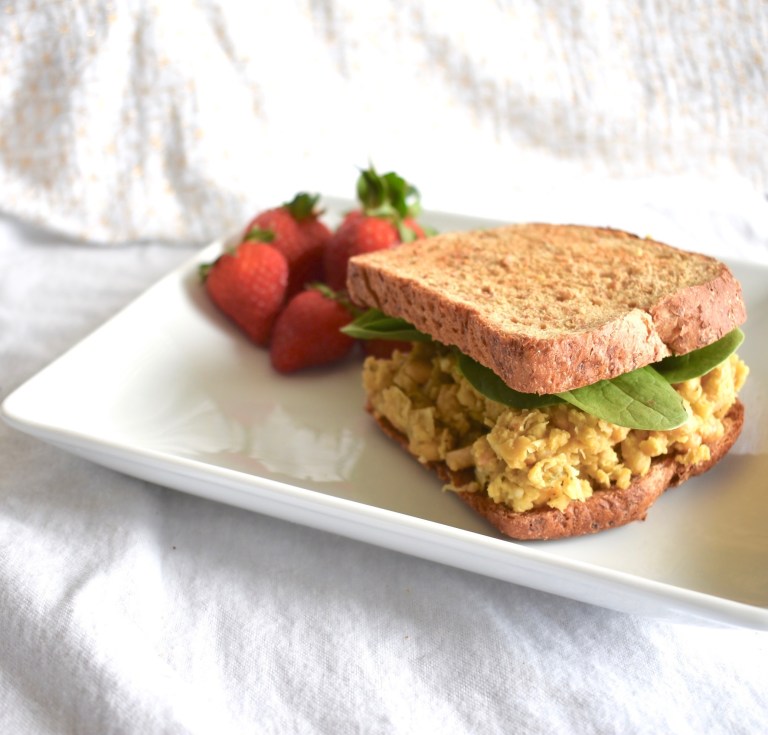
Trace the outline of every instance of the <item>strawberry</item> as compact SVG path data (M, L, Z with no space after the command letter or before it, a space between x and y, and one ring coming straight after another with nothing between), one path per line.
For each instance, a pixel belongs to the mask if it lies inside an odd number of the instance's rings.
M407 217L403 219L402 225L399 231L402 242L410 242L416 239L421 239L427 236L427 232L413 217Z
M307 368L332 363L342 359L352 351L356 341L338 330L353 320L353 315L346 303L327 287L317 286L306 290L294 296L280 314L275 324L270 349L270 357L273 368L282 373L290 373Z
M243 235L244 242L252 240L268 243L282 252L288 261L289 271L288 296L293 295L302 289L306 283L320 278L322 271L322 255L325 245L331 234L330 230L319 218L321 213L317 208L318 197L299 192L291 201L280 206L261 212L250 222Z
M208 294L217 307L242 329L252 341L262 346L268 343L272 326L285 300L289 268L285 256L273 246L262 243L248 241L239 245L235 250L224 253L215 262L201 266L200 270Z
M338 228L329 242L324 255L324 264L325 280L332 289L340 290L346 287L347 264L350 257L355 255L392 247L400 242L396 227L388 220L356 213L360 216L347 217Z
M345 288L348 259L356 255L392 247L402 242L409 242L424 235L424 231L415 219L420 209L418 191L399 176L392 172L380 176L372 167L361 172L357 185L357 196L362 208L347 214L342 223L326 244L323 262L326 282L334 289L339 290Z
M292 210L305 239L314 248L322 250L327 242L331 235L331 230L320 218L322 211L317 209L318 196L311 197L307 194L299 194L292 204Z

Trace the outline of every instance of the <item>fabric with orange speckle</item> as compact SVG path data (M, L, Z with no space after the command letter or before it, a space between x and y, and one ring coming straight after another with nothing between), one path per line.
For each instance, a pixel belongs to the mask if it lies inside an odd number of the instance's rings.
M767 188L768 106L768 6L760 0L697 2L655 0L637 5L581 1L516 3L480 0L471 7L434 0L394 0L364 7L352 0L160 2L156 0L56 2L5 0L0 7L0 208L8 215L97 243L154 239L203 241L240 224L253 209L289 198L300 187L336 194L354 193L350 181L367 161L400 171L428 191L434 208L503 215L517 191L544 196L554 186L584 189L590 183L664 176L682 177L682 185L707 180L728 192L732 182L760 197ZM440 176L446 165L454 167L452 177Z

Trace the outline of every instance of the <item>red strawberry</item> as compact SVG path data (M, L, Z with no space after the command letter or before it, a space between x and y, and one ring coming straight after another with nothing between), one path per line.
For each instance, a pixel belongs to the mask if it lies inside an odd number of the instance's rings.
M346 218L333 235L326 246L323 262L326 282L332 289L339 290L346 288L347 263L351 256L392 247L400 242L397 227L388 220L365 215L361 212L356 216Z
M306 283L320 278L322 271L322 254L326 242L330 237L331 233L327 226L319 219L320 213L316 208L318 197L299 192L291 201L280 206L261 212L250 222L243 235L243 241L253 240L269 243L284 254L288 262L290 271L288 289L289 297L303 288Z
M313 204L313 207L307 215L297 219L301 231L306 241L311 244L312 248L322 250L332 234L330 229L320 218L320 212L315 209ZM322 258L318 257L318 261Z
M413 218L408 217L403 220L402 226L400 228L400 237L403 242L410 242L416 239L421 239L427 236L423 227Z
M380 176L373 167L362 171L357 183L357 196L362 206L360 210L349 213L326 245L323 261L326 282L333 288L339 290L346 287L347 262L351 256L388 248L424 236L424 232L414 219L419 210L418 191L398 175L392 172Z
M288 264L284 255L269 244L248 241L239 245L235 251L224 253L213 263L201 267L201 274L205 280L205 287L212 301L255 342L260 345L267 345L272 326L284 302L288 278Z
M353 319L352 312L327 288L311 288L294 296L280 314L275 324L270 349L271 364L280 373L291 373L305 368L327 364L341 360L353 349L356 340L338 331Z

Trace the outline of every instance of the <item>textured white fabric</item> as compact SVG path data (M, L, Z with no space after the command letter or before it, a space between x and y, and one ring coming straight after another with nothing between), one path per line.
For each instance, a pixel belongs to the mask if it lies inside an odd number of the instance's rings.
M610 612L181 494L104 469L0 425L0 732L15 735L189 733L383 733L595 733L747 735L763 731L768 703L768 633L687 627ZM109 249L79 245L0 220L0 398L111 316L159 276L190 255L190 248L149 243Z
M191 253L192 245L241 224L256 208L288 199L299 187L350 196L358 165L399 170L421 188L426 206L512 220L545 219L615 225L705 251L768 262L766 59L768 6L758 0L710 2L446 2L260 1L16 2L0 4L0 209L10 216L0 219L0 400ZM764 731L768 702L768 637L765 633L680 626L602 610L187 496L98 467L0 424L0 734L220 733L754 733Z
M0 18L0 209L87 240L115 241L152 238L205 240L241 221L257 203L294 194L296 187L322 187L327 194L347 194L354 168L372 161L427 184L433 208L461 208L468 188L481 189L488 206L512 212L515 191L565 185L578 189L584 177L622 179L665 173L711 179L738 177L761 193L768 187L765 151L768 147L768 6L760 0L651 0L635 3L476 0L470 5L431 0L366 3L344 0L270 2L266 0L147 0L56 2L18 0L4 4Z

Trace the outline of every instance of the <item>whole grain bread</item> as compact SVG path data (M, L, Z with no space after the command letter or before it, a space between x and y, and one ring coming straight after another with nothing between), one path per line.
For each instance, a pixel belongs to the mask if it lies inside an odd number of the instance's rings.
M558 393L619 375L674 354L683 354L711 343L745 321L746 315L740 284L722 262L618 230L574 225L523 224L483 230L445 234L354 258L350 260L347 285L351 299L359 305L378 308L390 316L401 317L442 343L453 345L495 372L508 385L518 391L543 394Z
M547 507L520 513L494 501L484 491L462 492L460 488L468 485L475 478L472 469L452 472L444 462L428 462L423 464L441 479L459 489L458 497L487 520L504 535L517 540L551 540L590 534L645 519L649 509L664 491L710 469L730 450L740 434L744 420L744 405L737 399L724 419L725 430L721 438L710 443L710 459L693 465L685 465L678 462L673 454L653 459L649 472L642 476L636 476L627 489L595 489L592 495L584 501L572 501L564 511ZM384 418L373 414L382 430L407 451L408 442L405 436L399 432Z

